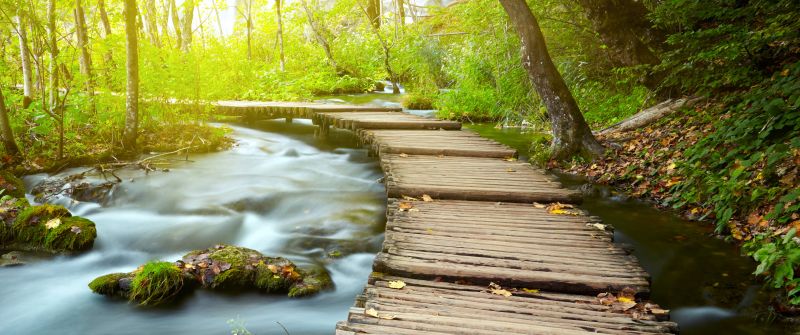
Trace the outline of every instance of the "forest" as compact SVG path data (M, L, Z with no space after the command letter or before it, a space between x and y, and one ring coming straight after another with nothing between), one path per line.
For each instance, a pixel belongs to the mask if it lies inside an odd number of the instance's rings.
M0 251L6 251L12 234L21 238L42 231L13 230L8 207L29 215L61 213L56 206L25 212L25 193L43 199L18 182L17 177L55 174L84 166L112 173L118 183L130 177L117 177L117 167L168 171L150 163L172 154L182 157L226 152L241 145L239 119L219 112L218 101L303 103L378 96L405 111L428 111L428 116L460 123L481 133L515 132L521 159L562 176L578 176L588 183L637 200L704 229L703 239L721 241L749 262L736 278L757 282L770 297L751 319L784 319L800 315L800 218L800 2L793 0L425 0L123 0L0 0L0 161L4 188L0 228ZM301 295L329 286L331 278L283 259L260 255L249 260L289 273L279 284L252 274L258 288ZM209 256L250 253L225 245L203 244L180 261L188 268L202 262L230 268L233 261L213 263ZM60 251L91 248L91 241L59 241L57 236L41 240L47 248ZM129 278L136 285L140 271L164 275L171 265L162 261L112 279ZM203 288L225 287L220 275L208 283L201 273L194 273ZM69 219L79 231L95 230L76 216ZM698 254L686 256L713 263L720 255ZM234 332L248 333L237 320ZM345 249L325 249L327 257ZM173 296L148 297L156 302ZM237 206L253 206L241 200Z

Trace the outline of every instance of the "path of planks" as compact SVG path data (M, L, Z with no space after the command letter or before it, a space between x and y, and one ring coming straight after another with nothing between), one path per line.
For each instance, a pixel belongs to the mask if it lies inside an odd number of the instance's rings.
M406 114L395 108L292 103L219 102L217 111L224 114L266 118L309 118L320 127L319 135L324 136L329 126L352 130L380 159L384 172L388 199L386 233L382 251L377 255L364 293L358 297L346 321L337 323L336 334L580 334L593 333L616 334L660 334L677 332L677 324L666 321L668 314L656 305L642 301L649 294L649 277L634 257L613 243L609 226L575 208L557 215L543 206L548 203L580 203L580 193L563 188L553 177L527 163L516 161L514 150L461 128L461 124ZM639 304L619 299L598 299L597 294L636 293Z

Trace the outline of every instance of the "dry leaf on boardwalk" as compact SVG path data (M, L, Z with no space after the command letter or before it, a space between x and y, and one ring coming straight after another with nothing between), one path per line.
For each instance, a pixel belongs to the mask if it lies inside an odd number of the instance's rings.
M396 281L389 281L388 283L388 287L394 289L403 289L406 285L407 284L403 281L399 280L394 280Z
M562 204L557 202L549 205L546 208L550 214L563 215L574 215L576 216L581 214L578 211L566 210L569 209L575 208L571 205L567 204Z
M394 315L390 315L384 314L382 315L377 312L374 308L370 308L365 311L365 314L373 317L382 319L391 320L395 318L395 316Z
M535 208L543 209L547 207L546 205L536 202L534 202L533 205L534 209Z
M422 196L422 200L426 202L431 202L433 201L432 197L426 194L423 194Z
M419 201L419 199L409 196L405 195L402 195L402 197L404 200L411 201Z
M508 157L504 159L505 161L509 162L513 162L517 161L517 158L513 157Z
M400 153L399 156L400 157L404 157L402 158L408 157L408 155L404 153Z
M398 203L398 209L401 211L407 211L413 208L413 204L410 202L402 201Z
M491 282L488 289L491 294L504 296L507 297L513 296L511 292L505 289L504 289L499 285L492 282Z

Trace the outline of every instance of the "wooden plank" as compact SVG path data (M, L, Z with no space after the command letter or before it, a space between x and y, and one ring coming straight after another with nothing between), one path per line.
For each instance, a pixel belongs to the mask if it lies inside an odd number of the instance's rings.
M486 139L470 131L431 131L409 130L391 130L382 129L378 130L361 130L358 135L366 142L370 144L373 152L389 154L433 155L499 158L517 157L516 150Z

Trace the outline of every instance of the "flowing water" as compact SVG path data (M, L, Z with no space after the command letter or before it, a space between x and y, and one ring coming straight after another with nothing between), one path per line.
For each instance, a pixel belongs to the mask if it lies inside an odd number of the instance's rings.
M146 175L136 170L119 174L125 181L114 190L109 204L77 203L64 199L71 211L96 222L98 234L95 246L90 252L75 257L58 257L21 266L0 269L0 334L230 334L229 320L240 320L255 334L285 334L278 322L286 327L291 334L331 334L336 321L344 320L355 296L361 292L371 269L372 261L381 244L385 217L384 186L376 181L382 176L375 160L368 157L365 150L357 149L355 139L342 136L323 142L315 141L310 121L298 120L292 125L268 121L254 126L232 126L236 146L224 152L190 156L191 162L175 162L168 172L156 172ZM161 308L147 309L92 293L86 285L95 277L112 272L127 272L152 259L175 261L190 250L210 247L218 242L252 248L271 256L284 256L301 265L320 264L330 270L336 289L310 298L291 299L284 296L253 293L222 293L199 290L175 305ZM37 175L25 178L29 187L46 176ZM337 251L344 256L332 259L328 254Z

